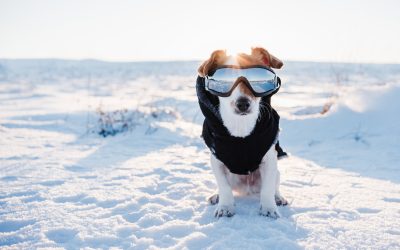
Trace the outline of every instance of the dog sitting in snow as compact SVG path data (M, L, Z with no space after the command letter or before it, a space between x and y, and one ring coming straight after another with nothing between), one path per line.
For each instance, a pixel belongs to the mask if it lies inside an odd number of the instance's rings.
M209 59L202 63L198 70L199 75L197 79L196 89L201 110L205 117L202 135L205 142L211 151L211 166L217 182L218 192L209 198L210 204L218 204L215 213L216 217L233 216L235 212L233 190L243 194L260 194L260 215L276 218L280 216L276 205L287 205L287 201L279 194L280 174L277 168L277 143L279 131L279 116L270 104L270 97L278 91L280 86L280 80L271 68L282 68L283 62L262 48L253 48L250 54L241 53L235 56L228 56L225 51L221 50L214 51Z

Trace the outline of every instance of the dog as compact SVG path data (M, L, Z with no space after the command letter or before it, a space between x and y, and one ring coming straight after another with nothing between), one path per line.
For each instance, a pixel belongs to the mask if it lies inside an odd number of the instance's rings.
M208 198L209 203L213 205L218 204L215 213L215 217L232 217L235 213L235 207L233 191L246 195L256 194L260 194L260 205L259 214L276 219L280 217L277 207L279 205L283 206L288 204L287 200L281 195L279 190L280 180L280 173L277 167L277 152L275 148L276 140L262 158L256 170L246 175L233 174L222 161L217 158L216 154L211 154L211 167L215 177L218 189L217 193ZM238 78L238 83L230 95L226 97L217 96L219 104L215 108L222 120L223 126L227 129L232 137L239 138L246 138L252 133L261 114L272 111L272 108L268 109L263 108L266 104L261 102L262 97L256 97L245 83L246 79L242 80ZM250 54L242 53L235 56L232 55L228 56L224 50L217 50L213 52L208 60L204 61L198 69L199 77L204 78L221 66L231 65L243 67L250 67L254 65L261 65L271 68L279 69L283 66L283 62L279 59L271 54L265 49L260 47L252 48Z

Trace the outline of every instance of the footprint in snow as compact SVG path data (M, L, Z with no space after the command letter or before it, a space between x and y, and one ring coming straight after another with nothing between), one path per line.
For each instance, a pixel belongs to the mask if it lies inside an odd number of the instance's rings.
M26 198L21 199L22 201L26 203L35 202L40 202L46 200L46 199L39 195L33 195L35 196L31 196Z
M369 214L378 213L382 210L379 209L365 208L359 208L356 210L360 213L364 213Z
M1 178L0 179L1 181L10 182L15 181L19 178L15 176L5 176Z
M61 185L65 183L65 181L61 180L49 180L51 181L46 181L38 183L39 184L45 186L56 186Z
M0 233L5 233L17 231L24 227L31 225L35 223L35 220L12 220L8 221L0 222Z
M48 239L57 243L64 243L69 241L73 239L78 232L77 230L65 228L59 228L61 229L57 229L49 230L46 234L46 235Z
M69 196L62 196L54 198L54 201L58 203L75 203L80 201L86 197L86 195L84 194L77 194L79 195Z
M68 171L75 172L86 172L90 170L85 167L78 165L67 165L69 166L64 166L64 169Z
M23 197L32 196L37 194L37 191L19 191L21 192L16 192L5 195L1 195L0 198L1 199L8 198L19 197Z
M396 203L400 203L400 198L390 198L387 197L383 198L383 201L388 202Z

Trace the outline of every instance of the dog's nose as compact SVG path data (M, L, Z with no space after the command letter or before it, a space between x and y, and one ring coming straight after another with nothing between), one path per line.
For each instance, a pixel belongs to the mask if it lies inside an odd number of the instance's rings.
M248 110L250 106L250 101L249 99L244 97L240 97L236 102L236 104L235 102L237 108L240 112L244 112Z

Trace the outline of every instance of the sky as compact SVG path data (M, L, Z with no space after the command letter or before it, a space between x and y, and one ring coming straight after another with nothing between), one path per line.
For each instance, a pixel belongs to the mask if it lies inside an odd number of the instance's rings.
M114 1L96 0L0 0L0 58L42 58L93 59L116 61L191 60L202 60L207 58L214 49L226 49L230 52L248 52L252 46L262 46L282 60L319 61L342 62L400 63L400 1L394 0L356 0L306 0L300 1L292 0L258 1L211 0L193 1L163 0L131 1L123 0Z

